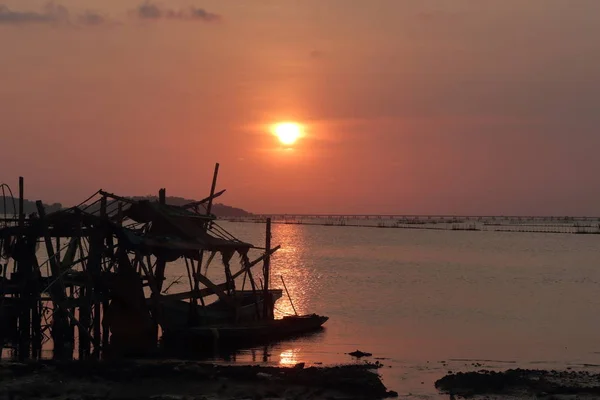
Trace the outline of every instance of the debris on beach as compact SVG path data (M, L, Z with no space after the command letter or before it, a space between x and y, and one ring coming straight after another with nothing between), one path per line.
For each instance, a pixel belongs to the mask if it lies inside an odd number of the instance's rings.
M250 398L307 399L321 400L333 398L356 399L380 399L397 396L396 392L388 391L370 365L353 365L319 368L315 367L295 368L248 366L223 366L186 361L130 361L108 362L78 361L59 362L55 361L39 361L26 363L0 363L0 398L31 399L54 398L121 400L139 400L165 398L177 398L196 399L207 398L246 399Z
M359 351L361 350L356 350L356 351L349 353L347 353L347 354L357 358L368 357L372 356L372 353L365 352Z
M476 372L449 374L435 382L435 387L442 392L455 396L467 397L479 395L491 395L518 396L522 398L538 398L542 397L553 398L560 396L575 396L579 398L600 398L600 374L595 374L584 371L570 371L511 369L503 372L498 372L483 370Z

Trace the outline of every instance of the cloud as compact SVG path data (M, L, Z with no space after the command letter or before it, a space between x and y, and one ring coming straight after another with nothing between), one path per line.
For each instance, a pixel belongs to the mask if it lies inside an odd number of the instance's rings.
M162 17L163 13L158 7L158 6L149 2L142 3L137 9L137 13L138 17L146 19L157 19Z
M71 25L94 26L105 24L109 22L107 17L95 11L87 11L76 16L73 23L71 19L69 10L66 7L49 1L40 12L30 11L20 11L9 9L7 6L0 4L0 24L20 25L33 24L62 24Z
M109 22L107 17L97 12L93 11L87 11L82 14L78 16L77 21L82 25L94 26L103 25Z
M191 18L196 19L200 19L209 22L215 21L219 21L222 17L220 15L208 12L205 9L192 7L189 10Z
M69 18L68 10L63 6L48 2L41 12L23 11L14 11L10 9L5 5L0 5L0 24L16 24L49 23L66 22Z
M164 19L185 20L194 20L206 22L218 22L223 18L218 14L209 12L202 8L192 7L185 9L181 9L177 10L173 9L164 9L148 0L137 7L135 13L138 18L152 20Z

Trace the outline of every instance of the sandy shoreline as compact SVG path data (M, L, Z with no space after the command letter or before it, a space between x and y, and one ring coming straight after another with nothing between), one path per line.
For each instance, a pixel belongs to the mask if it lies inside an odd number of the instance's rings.
M98 399L132 400L153 399L185 400L202 399L210 400L273 399L312 399L316 400L353 399L381 399L396 395L386 389L375 370L376 365L354 365L330 367L291 368L252 366L222 366L198 362L180 361L144 361L95 362L62 362L46 361L25 363L5 362L0 363L0 399L55 399L59 400Z

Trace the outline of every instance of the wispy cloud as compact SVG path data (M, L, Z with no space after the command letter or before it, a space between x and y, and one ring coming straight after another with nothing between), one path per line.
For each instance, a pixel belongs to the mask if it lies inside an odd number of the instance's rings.
M148 19L160 19L163 15L163 11L156 5L149 2L146 2L137 7L137 16L141 18Z
M48 3L40 12L30 11L23 11L11 10L5 5L0 4L0 24L17 24L48 23L67 22L69 19L69 11L63 6L52 3Z
M65 6L52 2L48 2L40 11L22 10L18 10L10 8L4 4L0 4L0 24L9 25L61 24L75 26L97 26L115 23L109 17L102 13L91 10L72 15ZM202 8L194 7L179 9L164 8L148 0L147 0L135 9L132 13L138 18L148 20L154 20L165 19L187 21L197 21L209 23L218 22L222 20L222 16L218 14L210 12Z
M89 10L78 16L77 20L79 24L84 25L96 26L101 25L108 24L109 20L106 16L100 13L93 11L89 11Z
M166 19L183 20L207 22L217 22L222 20L222 16L218 14L210 12L202 8L192 7L184 9L173 9L163 8L156 4L150 1L146 1L138 6L135 13L138 18L151 20Z
M60 24L81 25L85 26L94 25L102 25L108 23L109 19L104 15L94 11L87 11L81 14L76 15L72 19L68 9L64 6L49 1L40 11L23 11L10 9L5 5L0 4L0 24L18 25L39 24Z

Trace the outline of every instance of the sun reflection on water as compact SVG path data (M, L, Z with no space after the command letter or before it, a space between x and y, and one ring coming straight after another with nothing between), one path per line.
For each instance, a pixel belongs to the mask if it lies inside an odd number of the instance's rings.
M284 290L283 296L275 305L275 318L281 318L287 315L302 314L314 312L311 308L312 299L318 295L318 278L315 273L314 267L311 263L311 258L307 251L308 245L304 226L280 224L273 231L273 242L281 245L281 249L273 256L271 281L273 286ZM283 281L289 293L290 299L285 291Z
M294 366L300 362L300 349L295 348L293 349L287 349L280 353L279 357L280 357L279 365L283 366L284 367L290 366Z

